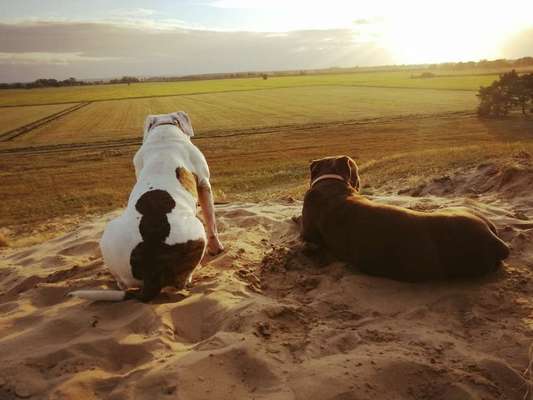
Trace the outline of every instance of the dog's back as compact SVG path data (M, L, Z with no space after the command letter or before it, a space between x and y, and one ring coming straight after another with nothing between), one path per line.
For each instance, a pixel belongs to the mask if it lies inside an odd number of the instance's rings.
M138 168L137 181L130 195L127 207L122 215L108 224L101 241L101 247L104 260L119 283L126 288L142 287L142 300L146 301L156 296L164 286L183 287L191 273L203 256L206 242L205 230L201 222L196 216L197 195L196 190L197 179L193 171L197 168L194 164L198 151L190 141L183 139L177 141L173 126L158 126L139 151L135 161Z
M305 219L314 218L316 226L314 239L324 245L337 257L353 264L366 273L406 281L418 281L479 276L496 269L509 254L509 247L496 235L494 226L482 218L465 211L454 211L427 213L414 211L399 207L376 203L348 190L341 190L337 181L309 190L304 200L304 224L311 224Z
M439 244L437 248L439 257L444 265L446 276L451 278L480 276L495 270L500 266L502 261L509 256L509 247L497 235L496 228L486 218L464 210L452 210L425 214L424 218L428 225L428 231L434 241Z
M190 119L184 111L174 113L148 116L145 120L143 142L133 159L137 181L130 195L127 207L121 215L108 223L100 243L104 261L117 281L121 290L77 290L70 295L93 300L109 300L118 301L129 298L136 298L146 302L155 297L164 286L184 287L194 268L199 264L207 246L212 255L222 251L223 247L219 240L214 215L214 205L209 178L209 169L204 156L190 139L194 134ZM196 216L198 200L202 208L209 236L208 240L203 224ZM133 292L126 292L125 289L141 289Z

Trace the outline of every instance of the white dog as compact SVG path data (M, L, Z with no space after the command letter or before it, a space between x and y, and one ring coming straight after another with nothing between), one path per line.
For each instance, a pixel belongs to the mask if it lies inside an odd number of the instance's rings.
M157 296L163 287L170 286L180 289L190 280L191 274L203 257L206 247L211 254L216 254L224 250L219 240L214 213L214 206L207 163L203 155L190 139L194 135L190 119L186 113L182 111L170 114L148 116L145 122L143 143L133 159L137 181L130 195L127 207L121 215L108 223L100 242L103 259L122 290L77 290L70 295L93 300L105 300L118 301L129 298L135 298L147 302ZM198 199L206 222L207 236L202 223L196 216ZM134 288L141 288L135 291L125 291Z

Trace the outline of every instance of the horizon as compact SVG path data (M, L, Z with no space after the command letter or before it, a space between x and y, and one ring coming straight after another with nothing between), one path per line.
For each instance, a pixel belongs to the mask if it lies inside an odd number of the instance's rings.
M331 0L328 7L316 2L266 0L186 0L175 2L169 0L93 1L90 9L86 9L86 3L76 0L65 3L58 0L50 0L43 4L35 0L15 4L0 0L0 82L28 82L43 77L61 80L74 77L80 80L108 79L125 75L147 77L236 73L254 71L284 71L338 68L436 64L494 59L514 59L533 55L533 22L527 17L533 13L533 3L519 0L510 0L504 9L477 1L464 4L453 0L445 6L414 0L399 4L388 1L354 3L342 0Z
M40 76L36 79L25 81L0 82L0 84L30 84L40 80L54 79L58 82L65 81L74 78L76 82L94 83L112 83L109 81L116 80L118 81L124 78L132 78L140 80L129 83L156 82L160 82L169 79L169 83L175 80L181 80L188 81L190 77L192 81L202 78L201 80L234 79L242 79L255 78L262 74L267 74L269 78L278 76L278 77L299 75L302 71L310 74L335 73L334 71L341 71L338 73L353 73L359 72L363 73L368 72L414 71L431 69L435 66L444 66L458 64L480 63L485 62L489 63L501 61L505 61L510 63L525 58L533 58L529 56L515 59L505 59L456 61L429 64L395 64L379 65L359 66L359 65L343 67L332 66L318 69L268 70L251 70L219 72L196 73L177 75L168 74L156 75L135 75L121 74L113 76L80 78L71 76L64 78L56 78L45 76ZM488 69L495 68L502 68L498 67L489 66ZM514 70L512 63L508 66ZM247 77L246 74L254 74Z

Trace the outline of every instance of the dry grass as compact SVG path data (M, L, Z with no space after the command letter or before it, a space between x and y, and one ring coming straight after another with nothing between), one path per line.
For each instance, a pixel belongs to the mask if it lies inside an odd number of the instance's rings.
M300 197L307 187L309 159L333 154L347 154L353 156L361 167L361 173L366 192L377 188L397 188L422 178L449 173L451 169L473 165L495 158L506 157L523 150L533 153L533 122L524 120L482 121L469 115L434 118L410 118L366 124L337 124L284 129L274 133L236 137L195 139L206 156L212 170L215 193L218 200L265 200L289 195ZM31 233L35 225L56 217L102 212L124 206L134 181L132 158L137 146L131 146L112 150L88 150L36 155L2 155L0 160L1 198L0 226L8 226L15 236Z
M61 105L56 105L34 106L10 108L0 108L0 134L33 122L52 114L59 112L74 105L75 104L63 104Z
M9 242L7 236L2 232L0 232L0 248L10 247L9 246Z

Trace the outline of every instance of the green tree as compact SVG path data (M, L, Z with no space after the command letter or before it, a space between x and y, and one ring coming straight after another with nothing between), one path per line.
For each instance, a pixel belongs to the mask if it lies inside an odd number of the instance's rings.
M528 108L533 106L533 73L520 75L514 70L510 72L501 74L499 80L495 81L488 87L480 87L479 91L477 95L480 101L478 108L478 115L485 117L502 117L507 115L512 109L519 108L524 116L527 115Z

